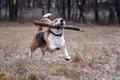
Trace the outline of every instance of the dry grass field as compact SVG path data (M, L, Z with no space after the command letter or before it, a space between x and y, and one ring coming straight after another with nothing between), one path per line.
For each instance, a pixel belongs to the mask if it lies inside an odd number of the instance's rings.
M65 30L65 38L67 45L68 51L70 55L73 58L69 61L65 61L63 57L63 54L59 51L52 53L47 53L47 54L44 59L46 61L41 65L38 64L41 54L39 49L35 50L35 54L33 59L29 59L28 55L29 53L29 46L33 36L37 31L37 27L32 24L9 23L7 22L5 23L0 23L0 80L120 80L120 45L119 47L120 39L120 27L108 26L93 26L95 25L84 27L85 31L86 32L78 32Z

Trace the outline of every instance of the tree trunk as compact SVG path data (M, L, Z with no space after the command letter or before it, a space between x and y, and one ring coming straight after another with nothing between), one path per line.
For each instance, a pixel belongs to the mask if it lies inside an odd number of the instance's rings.
M78 8L79 8L80 13L79 17L79 21L81 21L81 18L85 24L86 22L85 17L83 13L83 9L85 5L86 1L87 0L81 0L83 1L76 0ZM81 4L80 5L80 3L81 3Z
M85 24L86 22L86 20L84 15L81 11L80 13L79 20L81 23L81 18Z
M27 0L27 3L26 4L27 8L30 8L31 0Z
M9 0L9 20L12 21L16 21L17 20L18 12L18 0Z
M1 19L1 0L0 1L0 21Z
M61 2L61 0L59 0L55 3L57 3L57 9L60 16L64 15L62 13L62 9L60 8L62 8L60 4Z
M30 6L31 8L35 7L35 0L30 0Z
M68 16L67 17L70 21L71 17L71 0L67 0L67 9L68 7L67 12Z
M19 13L18 11L19 15L18 16L18 20L20 20L22 15L22 9L24 6L24 0L20 0L19 3Z
M98 0L95 0L95 5L94 3L95 7L94 5L95 11L95 22L99 23L97 22L99 22L99 18L98 9Z
M42 0L42 15L46 14L45 13L45 0Z
M66 11L65 6L65 0L62 0L62 16L65 20L66 18L66 16L65 11Z
M37 3L38 3L38 7L42 7L42 0L38 0Z
M47 12L49 13L50 11L51 4L51 0L48 0Z
M114 0L109 0L109 24L115 24L116 20L115 19L115 11L114 4Z
M120 23L120 0L115 0L115 8L117 13L118 23L119 25Z

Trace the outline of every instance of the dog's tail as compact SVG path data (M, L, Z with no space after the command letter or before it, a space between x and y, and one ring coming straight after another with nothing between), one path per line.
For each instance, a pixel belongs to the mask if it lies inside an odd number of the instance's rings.
M53 14L50 13L48 13L44 15L43 16L40 21L43 22L50 23L51 20L47 18ZM40 31L44 28L41 26L40 26L38 27L38 31Z
M46 18L52 15L51 13L46 13L48 14L43 15L43 18Z

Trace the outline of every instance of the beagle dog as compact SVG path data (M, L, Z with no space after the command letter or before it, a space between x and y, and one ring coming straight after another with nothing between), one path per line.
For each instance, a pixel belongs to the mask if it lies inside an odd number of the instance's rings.
M65 44L64 33L64 28L58 28L60 29L56 28L58 29L53 28L49 28L45 31L43 31L43 27L41 26L39 26L38 31L34 37L33 38L32 42L30 46L30 58L34 57L33 56L33 52L39 47L41 50L42 54L41 61L43 61L43 57L45 56L45 52L48 51L52 51L61 50L64 55L65 60L67 60L67 61L71 59L69 55L68 54L67 49ZM46 14L42 17L40 21L43 22L54 25L65 25L65 21L61 18L53 19L55 20L50 20L48 17L52 15L51 13L48 13Z

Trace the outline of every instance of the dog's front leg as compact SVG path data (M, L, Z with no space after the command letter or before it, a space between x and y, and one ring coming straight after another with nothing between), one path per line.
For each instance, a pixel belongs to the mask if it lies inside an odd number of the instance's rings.
M68 54L66 46L61 46L61 49L64 54L65 58L66 61L67 59L67 61L71 59L69 55Z

